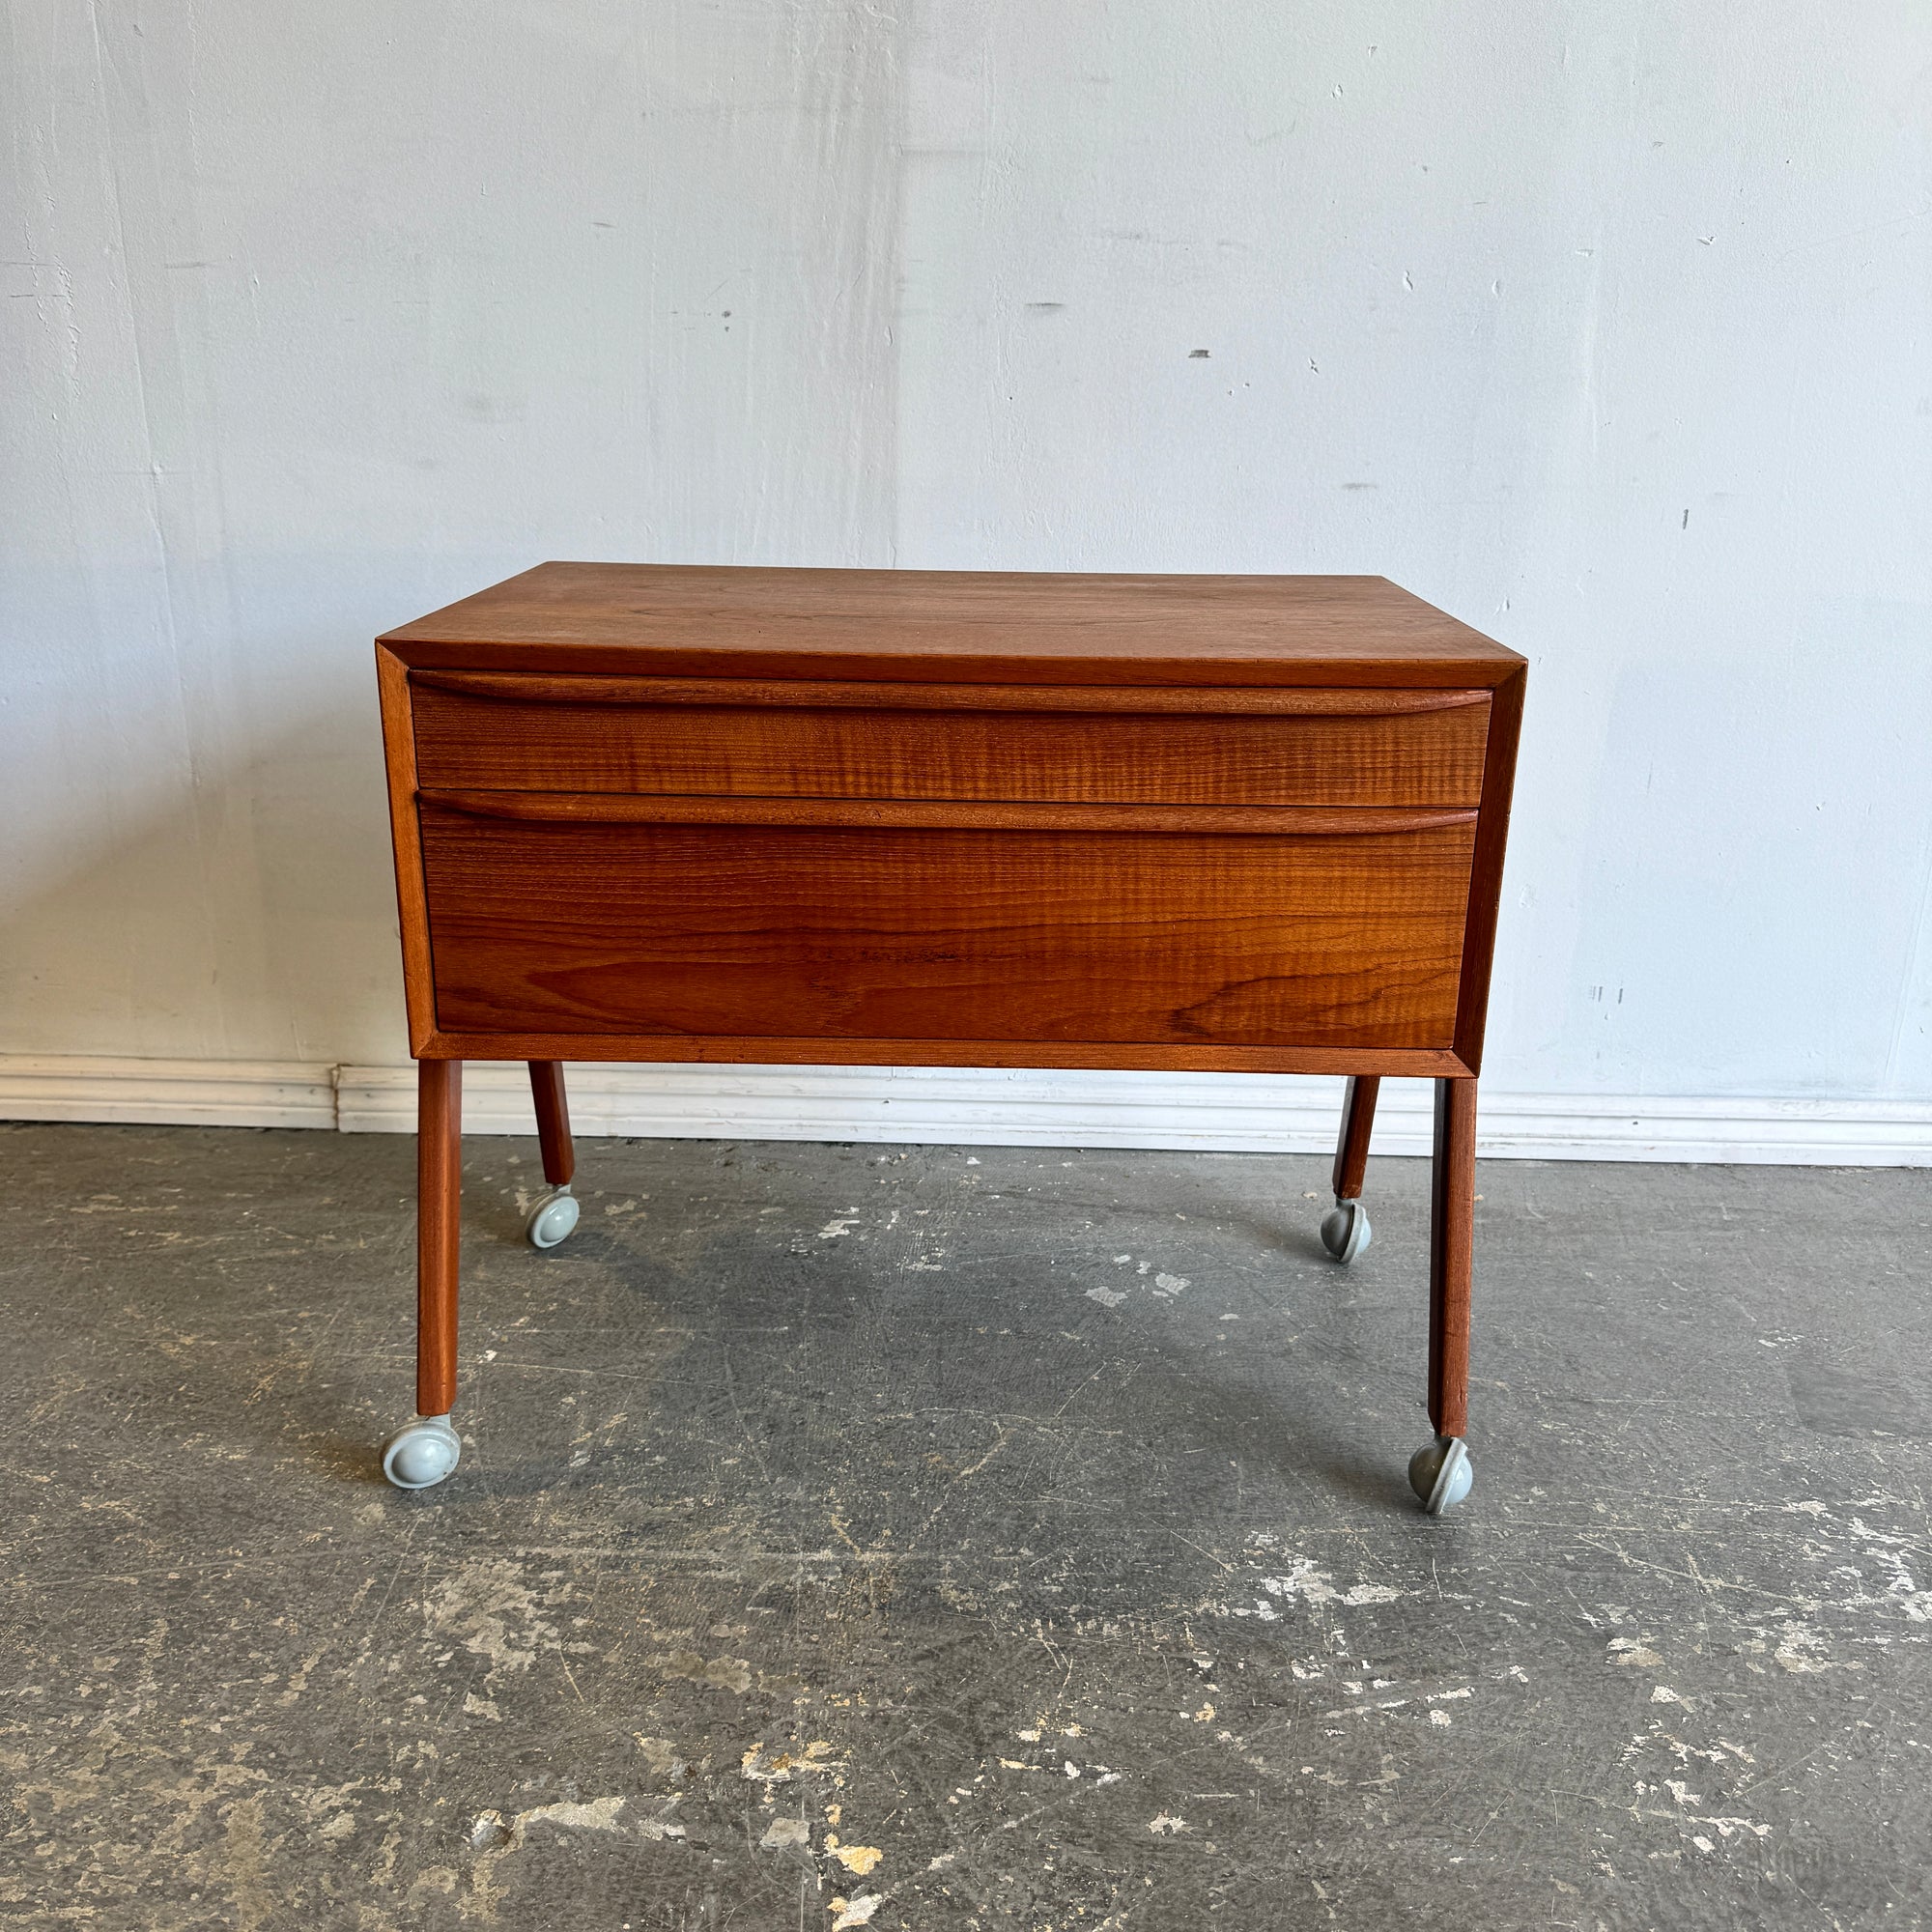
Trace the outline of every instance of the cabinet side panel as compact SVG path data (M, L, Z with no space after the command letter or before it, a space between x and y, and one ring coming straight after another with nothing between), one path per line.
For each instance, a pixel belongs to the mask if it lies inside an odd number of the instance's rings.
M1472 1074L1480 1072L1505 853L1527 670L1523 668L1495 688L1492 703L1482 798L1475 837L1467 924L1463 941L1455 1042L1456 1054Z
M435 994L416 790L417 785L412 703L406 665L380 642L376 651L398 905L408 1023L412 1053L419 1057L435 1032Z

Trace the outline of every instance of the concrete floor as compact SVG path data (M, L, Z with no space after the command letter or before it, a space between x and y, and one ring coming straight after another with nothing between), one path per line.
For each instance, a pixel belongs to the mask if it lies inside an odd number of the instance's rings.
M0 1127L0 1279L11 1343L0 1368L0 1921L120 1928L882 1928L1478 1927L1844 1927L1932 1923L1932 1309L1924 1291L1932 1178L1917 1173L1488 1164L1480 1177L1473 1500L1433 1522L1407 1500L1402 1463L1422 1438L1426 1168L1373 1164L1374 1247L1344 1273L1314 1243L1325 1163L1304 1158L611 1141L582 1147L581 1232L550 1257L517 1240L532 1144L472 1140L467 1169L464 1465L444 1490L406 1496L379 1481L374 1446L410 1408L412 1142L318 1133Z

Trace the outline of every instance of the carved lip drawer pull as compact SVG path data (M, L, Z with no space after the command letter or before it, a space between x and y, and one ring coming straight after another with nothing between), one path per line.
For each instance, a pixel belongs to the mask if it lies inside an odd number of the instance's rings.
M779 704L804 708L1254 714L1348 717L1405 716L1489 704L1492 694L1484 689L1407 689L999 685L749 679L663 678L415 669L408 673L412 687L478 698L521 703L615 706Z
M1161 832L1257 836L1350 836L1434 831L1475 823L1477 809L1276 807L1205 807L1000 802L555 793L460 789L423 789L419 801L480 818L583 824L706 824L782 827L1007 830L1145 834Z

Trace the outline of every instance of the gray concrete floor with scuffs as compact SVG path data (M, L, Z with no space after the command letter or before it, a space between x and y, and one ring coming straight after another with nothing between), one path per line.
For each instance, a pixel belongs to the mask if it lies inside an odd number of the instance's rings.
M1326 1164L1314 1158L654 1142L584 1143L580 1233L548 1257L517 1238L534 1146L480 1139L468 1146L461 1470L444 1489L409 1496L380 1482L374 1447L412 1406L412 1142L311 1133L23 1125L0 1129L5 1593L0 1614L0 1920L121 1928L833 1928L1527 1927L1854 1927L1932 1921L1932 1315L1924 1290L1932 1177L1901 1172L1486 1164L1479 1182L1473 1499L1440 1521L1412 1507L1402 1466L1421 1439L1427 1168L1372 1163L1373 1247L1344 1272L1315 1243Z

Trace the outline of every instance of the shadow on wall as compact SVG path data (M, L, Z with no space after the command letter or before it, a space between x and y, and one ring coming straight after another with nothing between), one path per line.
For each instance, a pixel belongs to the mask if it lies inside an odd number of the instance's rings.
M0 1052L385 1062L408 1058L382 749L371 661L364 698L312 707L244 762L223 772L199 771L189 792L123 838L97 842L50 885L27 894L0 913ZM43 824L58 828L64 804L57 797L43 804Z

